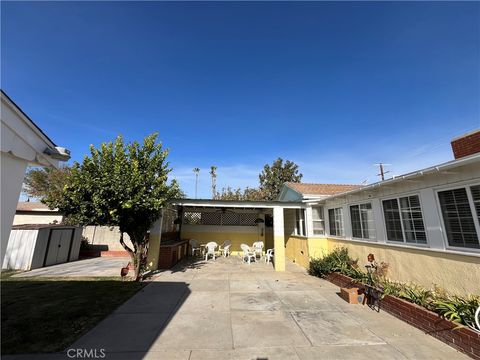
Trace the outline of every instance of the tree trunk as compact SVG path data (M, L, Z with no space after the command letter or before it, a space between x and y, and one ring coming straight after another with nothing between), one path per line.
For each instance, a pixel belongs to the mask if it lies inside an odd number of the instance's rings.
M135 266L135 270L137 268L135 265L135 257L136 255L134 251L127 245L125 243L123 238L124 234L125 233L121 232L120 239L120 243L125 250L126 250L129 255L131 259L131 262L129 262ZM136 280L136 277L135 278Z

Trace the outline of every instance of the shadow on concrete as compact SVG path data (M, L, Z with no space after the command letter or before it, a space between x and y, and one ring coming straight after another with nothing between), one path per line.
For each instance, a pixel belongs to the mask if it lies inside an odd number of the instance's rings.
M188 284L183 282L156 282L144 283L97 280L81 280L61 281L37 279L20 279L10 278L1 282L2 298L2 315L1 331L2 359L81 359L85 358L126 359L142 359L190 294ZM25 354L7 356L9 354Z

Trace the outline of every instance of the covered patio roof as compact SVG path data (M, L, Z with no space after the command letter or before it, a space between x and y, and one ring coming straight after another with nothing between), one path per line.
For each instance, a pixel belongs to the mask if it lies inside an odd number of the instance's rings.
M302 202L278 201L260 201L238 200L225 200L203 199L175 199L170 202L171 205L179 206L192 207L214 207L219 208L223 207L236 208L264 209L269 209L279 207L284 208L297 209L306 207Z

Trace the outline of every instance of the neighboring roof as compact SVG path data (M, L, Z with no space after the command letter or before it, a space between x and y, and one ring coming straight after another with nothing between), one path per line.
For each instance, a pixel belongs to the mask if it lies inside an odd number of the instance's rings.
M31 212L40 211L45 212L43 211L55 212L59 212L56 209L52 210L46 205L40 202L18 202L17 205L16 211L19 212Z
M19 225L14 225L12 226L12 230L37 230L45 228L60 228L73 229L77 227L77 226L66 225L60 224L23 224Z
M343 184L327 184L305 183L300 183L288 182L284 185L303 195L333 195L356 189L361 188L363 185Z
M203 199L190 199L175 199L169 202L173 205L185 206L208 207L220 207L243 208L272 208L276 206L299 208L305 206L301 202L279 201L260 201L238 200L225 200Z

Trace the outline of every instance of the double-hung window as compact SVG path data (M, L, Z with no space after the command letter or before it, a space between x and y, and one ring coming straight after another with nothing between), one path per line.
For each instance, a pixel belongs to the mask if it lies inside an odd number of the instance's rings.
M371 203L364 203L366 204L354 205L350 206L351 221L352 227L352 235L354 238L373 239L376 237L375 230L374 222L373 211Z
M324 210L322 206L314 206L316 207L312 207L312 213L313 233L315 235L324 235L325 233L324 214Z
M391 241L405 242L410 243L425 244L427 243L426 232L424 225L419 197L416 194L411 196L385 200L383 202L383 207L385 219L387 235L387 239Z
M306 235L305 222L304 209L296 209L296 215L295 230L295 234L300 236L304 236Z
M480 229L477 228L480 221L480 185L476 185L469 187L465 187L444 191L438 192L440 206L448 242L451 247L475 248L480 248L479 235Z
M330 209L328 210L329 218L329 234L335 236L344 236L343 212L343 208L333 208L335 209Z

